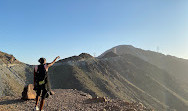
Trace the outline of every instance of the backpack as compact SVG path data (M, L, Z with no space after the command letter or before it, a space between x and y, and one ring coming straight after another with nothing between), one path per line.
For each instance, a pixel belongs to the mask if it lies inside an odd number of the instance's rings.
M44 66L45 65L38 65L38 69L35 75L35 78L37 85L42 85L47 83L47 72Z

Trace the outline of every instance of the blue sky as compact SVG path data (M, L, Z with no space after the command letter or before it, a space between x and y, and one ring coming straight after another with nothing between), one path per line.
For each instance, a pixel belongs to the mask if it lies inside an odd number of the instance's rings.
M159 47L159 52L166 54L174 55L183 58L188 58L188 1L186 0L0 0L0 50L7 53L12 54L20 61L30 64L37 64L37 60L41 57L45 57L49 63L58 55L63 58L79 54L83 52L90 53L92 56L95 52L97 56L106 50L118 45L128 44L143 49L156 51L157 47Z

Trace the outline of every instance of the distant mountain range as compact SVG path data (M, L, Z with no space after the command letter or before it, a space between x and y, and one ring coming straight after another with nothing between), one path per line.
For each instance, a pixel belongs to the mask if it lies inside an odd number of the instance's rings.
M49 69L49 75L51 82L52 88L57 89L61 88L66 89L75 89L83 91L89 93L94 96L107 96L111 98L118 98L123 99L127 101L137 101L142 103L146 106L153 109L161 111L172 110L183 111L187 111L188 107L188 102L187 104L188 96L188 83L186 80L187 76L187 72L188 60L183 59L151 51L142 50L128 45L121 45L108 50L96 58L88 54L83 53L78 56L74 56L58 61L54 66ZM7 76L3 78L8 81L10 76L7 75L13 75L10 80L17 80L10 83L21 83L21 87L25 84L32 83L33 75L33 67L19 62L14 66L8 67L7 64L14 64L10 62L5 63L3 63L7 65L1 66L3 70L12 70L6 74ZM13 90L11 88L7 89L3 87L5 91L11 92ZM0 72L0 76L5 75L5 71ZM18 74L22 70L21 76ZM3 93L7 96L9 94ZM29 83L23 83L27 81ZM19 72L17 70L20 68ZM22 81L24 82L17 82Z

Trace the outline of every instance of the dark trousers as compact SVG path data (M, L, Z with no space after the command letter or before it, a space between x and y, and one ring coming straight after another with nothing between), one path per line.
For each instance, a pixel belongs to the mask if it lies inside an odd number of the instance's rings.
M48 76L47 79L47 91L50 91L51 93L51 86L50 81Z

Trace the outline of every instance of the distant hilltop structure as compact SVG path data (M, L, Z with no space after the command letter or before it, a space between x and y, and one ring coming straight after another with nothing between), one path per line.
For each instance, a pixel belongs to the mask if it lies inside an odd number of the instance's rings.
M117 52L117 49L115 47L113 51L116 55Z

